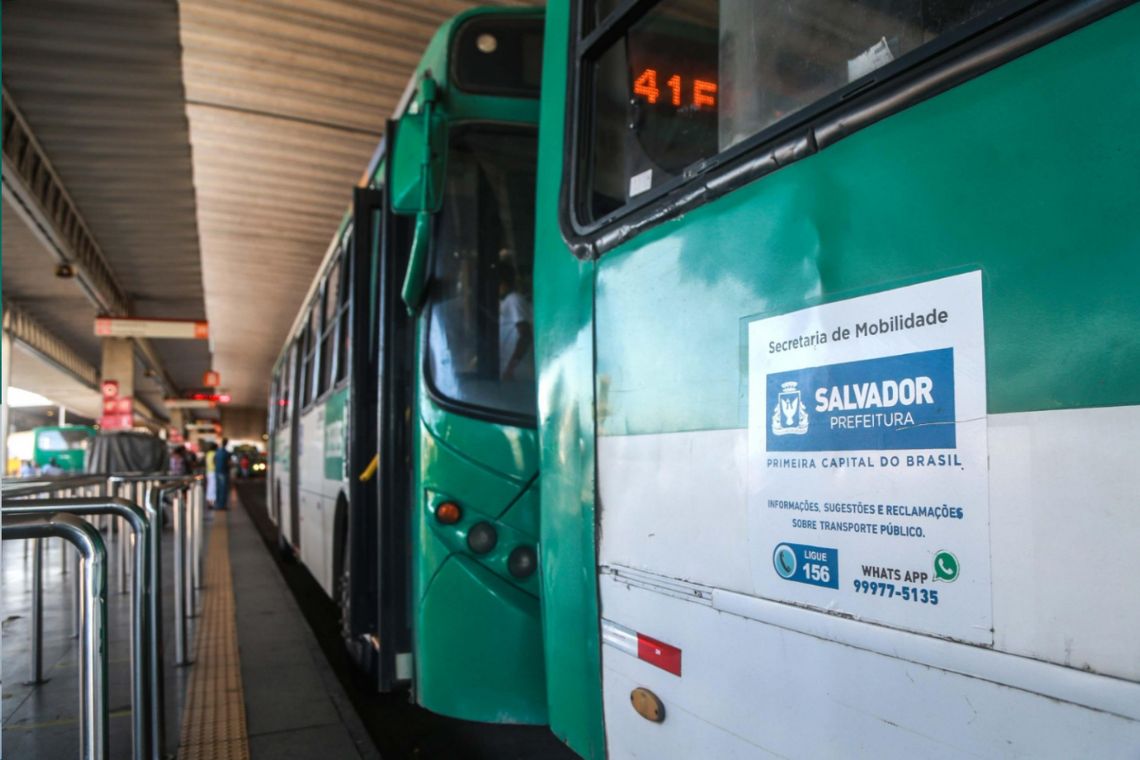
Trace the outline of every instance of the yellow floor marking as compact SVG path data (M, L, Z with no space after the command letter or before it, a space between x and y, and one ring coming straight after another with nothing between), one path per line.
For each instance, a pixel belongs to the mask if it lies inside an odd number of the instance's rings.
M228 543L228 513L220 511L214 513L205 570L202 616L195 644L195 661L187 691L178 756L178 760L248 760L249 752L234 607L234 597Z

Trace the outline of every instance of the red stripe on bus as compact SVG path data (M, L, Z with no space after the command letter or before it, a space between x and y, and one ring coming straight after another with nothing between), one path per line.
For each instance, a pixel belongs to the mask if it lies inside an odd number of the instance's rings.
M681 668L682 650L640 633L637 633L638 658L675 675L681 676Z

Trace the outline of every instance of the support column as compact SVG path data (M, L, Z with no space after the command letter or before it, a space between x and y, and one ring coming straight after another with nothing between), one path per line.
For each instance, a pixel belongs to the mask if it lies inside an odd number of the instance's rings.
M131 340L126 338L103 338L102 343L101 381L114 381L118 383L118 398L134 398L134 359L133 344Z
M104 381L113 380L118 382L120 397L133 397L134 362L133 343L129 338L104 338L102 342L102 361L101 376Z
M170 416L170 421L169 426L179 432L185 441L185 427L184 410L167 408L167 411Z

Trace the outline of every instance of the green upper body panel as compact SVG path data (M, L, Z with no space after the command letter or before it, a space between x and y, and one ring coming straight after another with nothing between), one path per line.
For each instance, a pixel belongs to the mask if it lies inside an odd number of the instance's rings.
M1140 145L1128 137L1140 113L1140 9L1133 6L931 99L905 110L695 211L660 225L603 257L599 266L597 314L600 434L619 435L745 427L746 351L742 321L976 268L983 271L989 411L995 413L1140 403L1140 291L1140 226L1123 222L1134 217Z
M536 357L539 380L540 520L540 562L548 705L551 730L580 754L593 759L605 756L602 719L599 614L597 599L595 509L594 344L593 337L594 265L569 255L557 221L564 154L563 138L570 12L565 2L548 6L544 48L539 153L534 284Z

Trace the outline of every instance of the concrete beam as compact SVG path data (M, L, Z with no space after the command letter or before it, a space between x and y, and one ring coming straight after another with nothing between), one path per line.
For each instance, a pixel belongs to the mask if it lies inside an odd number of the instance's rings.
M10 299L6 298L3 305L3 315L2 319L3 331L22 344L45 361L70 375L83 384L94 390L99 389L99 371L95 366L85 360L66 343L41 325Z
M105 256L40 144L15 104L11 94L4 87L2 109L3 193L48 251L52 253L59 264L69 264L76 270L76 280L101 313L124 316L128 314L130 305L124 290L120 287Z

